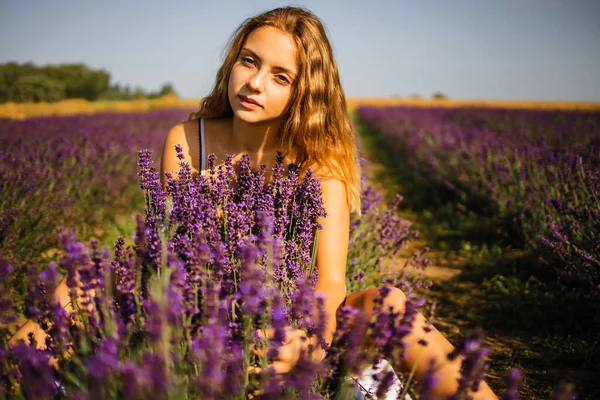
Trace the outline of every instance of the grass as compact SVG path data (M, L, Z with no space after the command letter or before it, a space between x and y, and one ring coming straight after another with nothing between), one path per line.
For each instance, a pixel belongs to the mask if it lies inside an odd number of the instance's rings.
M71 115L103 113L108 112L139 112L160 109L193 109L197 107L199 103L199 99L182 99L172 95L168 95L154 99L122 100L89 101L82 99L70 99L52 103L41 102L37 103L15 103L9 102L0 104L0 118L19 119L25 119L33 117L48 116Z
M70 99L52 103L41 102L37 103L15 103L9 102L0 104L0 118L19 119L42 116L88 114L103 112L137 112L158 109L196 108L202 98L179 98L173 95L168 95L160 98L152 99L124 100L87 101L83 99ZM347 103L350 110L354 110L359 105L387 106L400 105L430 107L470 107L468 106L537 109L586 110L600 110L600 102L538 101L534 100L510 101L473 99L474 100L410 98L394 97L383 98L348 98Z
M378 182L390 200L397 192L405 196L400 206L400 215L410 220L421 234L418 245L430 247L431 271L427 276L433 284L424 294L430 299L437 302L436 325L454 344L474 329L483 329L491 347L490 368L487 379L491 387L499 393L505 387L504 379L512 366L519 366L522 371L521 398L548 398L554 386L563 381L574 381L580 399L600 397L600 384L597 379L599 354L598 347L599 335L583 328L587 310L583 304L558 304L554 297L528 279L532 275L539 276L542 267L537 257L526 249L511 246L497 231L497 222L458 209L447 189L433 186L408 164L400 151L384 141L378 132L361 125L355 117L365 155L373 163L369 170L371 180Z

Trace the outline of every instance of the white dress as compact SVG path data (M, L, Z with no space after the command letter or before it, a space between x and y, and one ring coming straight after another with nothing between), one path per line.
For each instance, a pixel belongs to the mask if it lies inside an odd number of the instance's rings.
M393 369L391 365L386 360L382 360L379 364L367 367L363 372L361 376L357 379L358 383L362 386L361 390L365 395L370 394L374 397L378 387L378 384L373 380L372 375L376 372L381 372L383 376L388 371ZM401 382L398 377L394 372L393 382L385 396L379 399L390 400L397 400L403 389ZM412 400L409 395L405 395L404 400Z

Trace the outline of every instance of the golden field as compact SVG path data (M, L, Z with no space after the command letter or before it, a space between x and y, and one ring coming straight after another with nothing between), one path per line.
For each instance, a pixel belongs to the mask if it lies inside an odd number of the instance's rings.
M198 106L200 99L183 99L170 95L155 99L144 99L125 101L97 101L93 102L80 99L72 99L51 103L8 103L0 104L0 118L21 119L39 116L85 114L104 112L127 112L146 111L155 109L186 108L194 109ZM399 98L348 98L348 105L351 111L360 105L388 106L397 105L431 107L488 107L511 108L540 109L582 110L595 110L600 111L600 102L535 101L518 101L474 100L438 99L410 98Z

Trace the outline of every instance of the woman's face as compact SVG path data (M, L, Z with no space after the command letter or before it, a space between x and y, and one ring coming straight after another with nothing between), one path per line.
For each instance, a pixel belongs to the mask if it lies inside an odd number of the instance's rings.
M228 97L235 116L241 120L250 123L266 122L280 118L287 105L292 93L292 87L298 73L298 69L295 46L290 37L279 30L271 27L262 27L253 31L247 38L233 67L228 84ZM252 105L252 100L257 103Z

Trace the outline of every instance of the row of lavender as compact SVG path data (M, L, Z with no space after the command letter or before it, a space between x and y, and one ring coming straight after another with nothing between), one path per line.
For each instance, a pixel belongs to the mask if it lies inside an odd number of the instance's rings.
M406 163L417 170L432 184L452 192L458 208L494 218L504 234L512 243L532 249L552 266L558 279L561 293L596 302L600 301L600 112L588 112L532 110L420 108L403 107L383 108L362 107L358 111L361 119L368 126L376 129L400 152Z
M57 228L66 226L75 231L81 239L102 236L102 229L109 224L115 225L115 218L122 216L128 219L132 212L140 211L144 198L138 187L137 169L134 161L140 148L158 149L162 144L166 132L173 123L184 118L188 112L180 110L129 114L107 114L36 118L23 121L0 120L0 255L15 267L14 289L18 298L22 298L26 287L27 266L46 259L45 254L53 255L59 247Z

